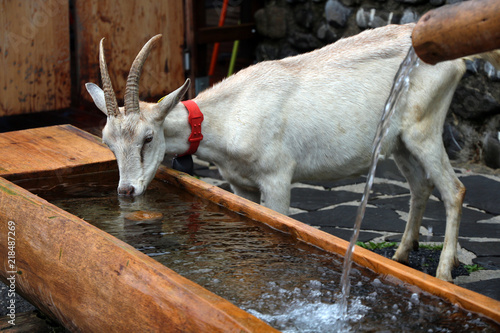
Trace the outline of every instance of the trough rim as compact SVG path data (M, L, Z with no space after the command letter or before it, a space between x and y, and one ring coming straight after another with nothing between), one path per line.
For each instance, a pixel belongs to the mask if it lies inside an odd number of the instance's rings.
M249 218L255 221L263 223L272 228L288 234L299 240L328 252L337 254L344 257L348 247L349 242L253 202L179 171L174 170L161 165L155 176L169 183L196 196L204 198L210 201ZM394 283L399 284L405 287L415 286L429 293L444 299L468 311L480 314L500 323L500 302L489 297L475 292L449 282L444 281L358 246L355 246L352 259L355 263L389 279Z

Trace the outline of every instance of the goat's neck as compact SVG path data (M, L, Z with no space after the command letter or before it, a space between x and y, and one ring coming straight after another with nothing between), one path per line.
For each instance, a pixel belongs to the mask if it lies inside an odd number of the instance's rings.
M189 147L188 139L191 133L191 127L188 121L188 112L182 103L179 103L167 116L164 123L164 133L166 141L166 154L172 155L185 153ZM216 129L214 130L214 124L218 124L224 118L218 116L216 112L211 112L216 109L209 103L205 103L201 100L195 100L204 116L204 120L202 124L202 133L204 137L200 144L196 155L200 158L207 161L214 162L218 160L219 151L215 145L216 143L220 144Z

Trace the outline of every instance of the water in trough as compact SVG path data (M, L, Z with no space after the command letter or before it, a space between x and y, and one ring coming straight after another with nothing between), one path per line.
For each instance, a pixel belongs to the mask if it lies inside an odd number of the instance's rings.
M337 301L341 294L342 258L296 240L289 236L197 197L192 196L158 180L154 181L144 196L129 201L116 196L117 174L108 172L111 176L107 181L100 175L95 175L92 182L85 181L79 184L63 184L44 190L31 190L64 209L126 242L184 276L262 319L277 329L287 332L328 332L341 331L364 332L382 331L403 332L443 332L468 331L497 332L500 327L494 322L463 310L412 286L401 286L401 282L382 277L364 268L354 265L350 275L352 285L348 311L345 320L341 320L342 311Z

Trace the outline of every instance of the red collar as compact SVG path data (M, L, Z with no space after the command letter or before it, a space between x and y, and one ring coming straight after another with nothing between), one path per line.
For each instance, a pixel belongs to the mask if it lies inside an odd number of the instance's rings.
M198 106L193 100L182 101L182 102L186 108L189 114L188 119L189 123L191 126L191 133L188 139L190 146L188 150L184 154L178 155L178 157L195 154L199 146L200 142L203 138L201 131L201 124L204 119L204 117Z

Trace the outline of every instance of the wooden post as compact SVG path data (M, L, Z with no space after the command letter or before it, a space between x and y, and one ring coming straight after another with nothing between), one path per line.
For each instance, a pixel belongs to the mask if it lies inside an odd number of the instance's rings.
M428 12L419 21L414 29L412 36L413 47L420 59L429 64L435 64L442 61L450 60L470 55L489 51L500 48L500 0L474 0L441 7Z

